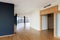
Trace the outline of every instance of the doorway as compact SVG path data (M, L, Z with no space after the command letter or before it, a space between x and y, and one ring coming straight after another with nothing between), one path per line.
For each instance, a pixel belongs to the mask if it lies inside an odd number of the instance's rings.
M57 27L56 22L56 15L58 12L58 5L54 5L56 6L52 6L52 7L41 10L40 11L40 31L44 30L41 28L43 27L42 24L43 19L42 21L43 16L42 18L43 15L51 14L53 11L54 20L53 24L54 22L54 37L58 36L55 34L57 33L56 30L57 32L56 25Z
M48 32L48 35L52 36L50 35L54 35L54 13L48 13L50 14L42 15L42 29L43 31L41 32L45 31L47 35Z
M48 30L53 30L54 28L54 16L52 12L51 14L47 14L48 24Z
M54 29L54 14L53 13L49 13L51 14L42 15L42 30L48 30L49 32L49 30L53 31Z

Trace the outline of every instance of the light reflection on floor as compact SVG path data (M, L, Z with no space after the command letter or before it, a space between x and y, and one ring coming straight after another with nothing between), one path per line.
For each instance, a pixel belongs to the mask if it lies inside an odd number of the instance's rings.
M17 24L17 31L21 31L25 29L28 30L30 30L30 23L25 23L25 25L24 27L24 23L21 23Z

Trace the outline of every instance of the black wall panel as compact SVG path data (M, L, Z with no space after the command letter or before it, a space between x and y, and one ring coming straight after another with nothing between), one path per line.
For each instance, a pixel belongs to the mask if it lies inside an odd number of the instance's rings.
M15 25L17 25L17 13L14 17Z
M14 33L14 4L4 3L0 2L0 36L5 35L9 35Z

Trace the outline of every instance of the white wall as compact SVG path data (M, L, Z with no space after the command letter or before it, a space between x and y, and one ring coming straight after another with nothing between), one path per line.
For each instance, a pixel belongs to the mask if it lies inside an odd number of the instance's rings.
M58 14L57 15L57 36L60 37L60 13Z
M48 23L47 14L46 16L42 16L42 30L47 30L48 28Z
M20 14L17 16L25 16L30 18L31 19L31 23L30 21L31 25L31 29L32 28L36 30L39 30L40 32L40 10L34 10L34 11L27 14Z
M31 27L35 29L40 31L40 10L35 10L31 16Z

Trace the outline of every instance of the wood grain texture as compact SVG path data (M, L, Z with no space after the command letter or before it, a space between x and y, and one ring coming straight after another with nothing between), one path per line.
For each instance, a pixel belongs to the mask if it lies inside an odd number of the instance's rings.
M42 16L40 14L40 31L42 31Z
M58 12L58 5L54 6L53 6L49 8L42 10L40 10L41 15L50 14L51 13Z
M54 16L54 37L58 37L56 35L56 16L57 16L55 11Z
M0 40L60 40L60 39L56 38L53 37L53 31L51 30L40 31L42 32L38 31L37 31L33 29L26 30L28 29L22 29L24 30L19 31L21 30L17 31L17 33L12 36L8 37L4 37L0 38Z
M58 5L54 6L53 6L49 8L42 10L40 10L40 12L41 16L53 13L54 15L54 37L58 37L56 35L56 15L58 12ZM41 17L40 21L42 19ZM41 28L43 27L41 26L40 26ZM42 25L42 24L41 23L41 25Z
M54 20L53 22L54 18L53 14L48 14L48 29L53 29L54 27Z

